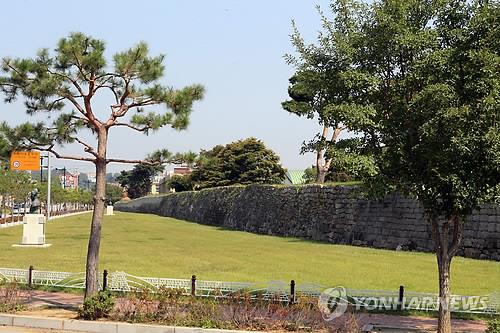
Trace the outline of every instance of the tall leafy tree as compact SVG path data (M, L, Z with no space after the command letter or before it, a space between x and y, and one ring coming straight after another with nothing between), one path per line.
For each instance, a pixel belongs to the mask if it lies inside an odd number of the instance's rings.
M114 184L110 184L108 183L106 187L106 198L113 204L120 200L123 196L123 191L122 187Z
M256 183L267 184L272 184L281 183L285 177L285 171L281 166L279 162L279 157L271 150L266 148L263 142L254 138L243 139L223 146L219 145L210 150L201 152L191 175L191 179L195 184L196 189L202 188L240 184L244 185Z
M341 139L340 135L347 130L368 136L374 110L369 104L364 103L360 97L372 88L375 82L360 68L356 66L356 50L362 37L361 27L365 19L363 15L366 6L361 3L347 0L332 1L331 8L335 17L331 22L318 6L323 28L318 36L316 44L306 44L294 23L291 40L297 51L297 56L285 55L286 62L296 68L295 74L291 77L288 92L291 99L281 103L286 111L299 116L317 120L322 128L313 140L304 143L301 153L311 151L316 153L316 181L323 183L331 169L338 169L349 160L356 160L355 165L365 167L365 173L374 174L373 162L366 153L361 141L356 139Z
M440 301L438 327L440 333L451 332L450 313L450 268L453 257L458 253L466 219L481 203L498 197L500 186L500 22L500 6L499 2L455 0L382 0L366 5L364 15L356 14L358 36L353 40L352 56L345 68L353 68L356 75L349 76L352 81L345 85L336 86L323 83L319 86L332 89L331 95L352 96L348 110L366 110L367 120L362 145L369 148L374 157L378 176L370 178L370 184L381 194L396 190L419 200L425 210L435 244L439 275L439 291ZM362 5L353 0L338 0L331 5L336 18L349 17L342 8L354 8ZM342 44L333 35L328 35L333 44ZM323 75L314 73L315 80L323 81ZM329 76L341 83L334 73Z
M190 174L186 175L172 175L168 181L168 189L172 189L176 192L191 191L194 189L194 184L192 178Z
M150 165L136 164L132 170L122 171L121 172L117 179L121 186L127 189L128 196L133 199L141 197L146 195L150 192L152 183L152 179L157 173L161 171L159 167Z
M8 200L11 205L15 203L26 203L29 193L33 190L34 186L29 174L25 172L21 171L13 171L9 170L7 164L0 164L0 195L3 201L0 203L1 209L1 213L5 213L5 207Z
M9 142L5 136L0 132L0 163L4 162L4 163L8 161L10 156L9 155L11 148Z
M164 164L182 164L192 166L195 162L197 157L196 153L191 152L171 154L168 150L164 149L153 152L145 159L152 162L156 161L157 163L147 165L145 164L136 164L132 170L121 171L120 175L116 179L122 187L126 188L129 196L132 199L141 197L146 195L150 192L154 176L164 171Z
M500 179L500 40L500 6L498 2L440 1L393 0L374 3L372 9L372 21L363 28L366 37L361 64L380 83L371 96L372 104L377 111L379 146L377 160L382 188L386 190L397 190L418 199L424 208L426 217L430 224L438 262L440 303L438 326L439 333L451 332L450 310L451 262L459 250L465 221L472 212L498 192Z
M203 86L193 85L178 90L161 84L160 80L164 74L163 55L150 56L146 43L142 42L113 56L112 66L108 66L104 56L105 46L104 42L81 33L73 33L60 40L54 52L44 49L40 50L35 58L4 58L2 62L3 74L0 78L0 89L5 96L5 101L9 103L21 96L25 102L26 112L30 115L40 114L46 117L46 121L25 123L14 128L3 125L3 132L16 146L28 149L37 149L50 152L58 158L90 162L96 165L96 189L87 258L86 277L86 297L97 293L98 263L102 219L105 203L106 165L113 162L142 163L140 160L133 161L107 156L107 145L111 127L125 127L146 134L168 125L179 130L187 127L193 103L203 97ZM58 146L74 142L80 144L87 156L66 155L59 152ZM102 110L96 108L94 102L101 94L103 98L109 98L109 108ZM85 142L81 134L86 128L94 135L96 146L89 142ZM163 105L167 108L164 113L146 112L147 108L155 105Z

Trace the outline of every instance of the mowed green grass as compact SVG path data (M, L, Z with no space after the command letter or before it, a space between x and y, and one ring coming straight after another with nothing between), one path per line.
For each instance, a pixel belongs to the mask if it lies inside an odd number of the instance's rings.
M244 281L265 283L272 280L288 281L294 279L297 283L314 282L328 287L341 285L349 288L395 290L402 284L408 291L437 292L437 271L436 260L434 254L401 252L312 242L291 238L275 237L228 230L152 215L117 212L115 216L105 216L101 249L101 270L121 271L140 276L179 278L189 278L194 274L203 280ZM76 272L84 271L88 235L91 215L85 214L56 220L49 223L46 230L47 242L54 244L46 249L16 248L10 246L21 241L22 226L0 229L0 267L26 268L32 265L37 269ZM475 260L458 257L452 263L452 290L454 294L474 295L487 294L500 288L500 262Z

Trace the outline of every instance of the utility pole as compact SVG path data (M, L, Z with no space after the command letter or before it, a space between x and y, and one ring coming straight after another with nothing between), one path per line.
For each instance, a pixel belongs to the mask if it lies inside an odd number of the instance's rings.
M63 189L66 189L66 167L62 167L64 168L55 168L56 171L63 171Z
M41 164L40 171L40 183L44 182L43 181L43 156L40 156L40 166Z
M48 152L47 159L48 178L47 191L47 210L46 208L47 221L47 223L50 217L51 207L51 175L50 156L50 152Z

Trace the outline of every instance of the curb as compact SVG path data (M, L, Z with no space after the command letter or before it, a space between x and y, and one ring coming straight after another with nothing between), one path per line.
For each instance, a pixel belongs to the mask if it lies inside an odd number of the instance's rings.
M18 315L0 314L0 326L10 326L31 328L40 329L49 329L95 333L249 333L249 331L232 330L212 329L168 326L157 325L135 324L116 322L107 322L89 321L70 319L63 319Z
M61 218L72 216L79 215L92 212L92 210L86 210L88 211L83 211L71 213L60 215L51 216L49 219L49 221L55 220Z

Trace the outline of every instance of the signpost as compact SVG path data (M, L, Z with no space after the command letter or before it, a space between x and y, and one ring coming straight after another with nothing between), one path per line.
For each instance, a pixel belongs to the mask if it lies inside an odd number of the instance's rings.
M48 178L47 199L46 218L41 214L26 214L23 219L23 236L21 244L15 244L12 246L27 247L47 247L51 245L45 243L45 224L48 220L50 216L50 188L51 177L50 170L50 152L48 155ZM39 151L15 151L11 153L10 165L10 169L18 171L41 171L41 160Z
M11 153L10 164L10 170L29 171L40 171L40 151L15 151Z
M41 169L41 159L39 151L14 151L11 153L10 164L10 169L20 171L40 171L41 177L43 173ZM51 175L50 156L50 152L47 155L48 180L47 189L47 201L46 214L47 222L50 217L51 199Z

